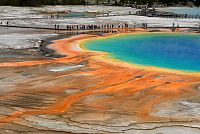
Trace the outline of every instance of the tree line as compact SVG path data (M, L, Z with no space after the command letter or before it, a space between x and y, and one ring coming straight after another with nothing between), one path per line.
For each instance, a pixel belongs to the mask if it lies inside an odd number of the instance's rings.
M184 5L187 5L189 1L190 2L195 4L193 5L199 6L200 4L200 0L120 0L120 3L125 4L123 3L136 4L144 4L153 5L155 3L168 5L168 6L180 3Z
M91 0L0 0L0 5L4 5L21 6L33 6L50 5L82 5L89 4L87 3ZM200 4L200 0L104 0L106 4L107 3L111 3L109 2L114 1L114 5L119 5L117 6L128 4L147 4L151 6L152 5L156 2L156 3L161 4L165 4L170 6L171 5L180 3L185 4L189 3L187 2L189 1L193 2L195 5L199 6ZM98 4L98 3L103 0L96 0L96 4Z
M15 6L34 6L49 5L83 5L85 4L85 0L0 0L0 5Z

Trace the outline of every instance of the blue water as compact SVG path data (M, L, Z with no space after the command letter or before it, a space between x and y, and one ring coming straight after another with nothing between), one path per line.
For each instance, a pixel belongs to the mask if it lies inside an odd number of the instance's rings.
M69 17L73 18L80 17L94 17L94 15L92 14L79 12L70 12L72 13L62 14L59 16L67 18Z
M148 66L154 66L178 70L182 70L192 72L200 72L200 34L181 34L149 33L144 34L137 34L117 36L110 38L91 40L84 43L85 47L90 50L107 52L109 53L108 57L136 64Z
M166 8L159 8L158 10L162 11L173 12L178 14L182 14L195 15L200 15L200 8L196 7L191 7L193 8L189 7L170 7Z

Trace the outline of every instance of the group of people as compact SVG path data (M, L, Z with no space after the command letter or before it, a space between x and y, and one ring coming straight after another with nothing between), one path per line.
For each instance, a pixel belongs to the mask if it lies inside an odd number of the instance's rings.
M10 21L7 21L6 24L6 26L10 26L11 22L10 24ZM0 26L3 26L3 22L0 22Z
M60 17L61 16L57 15L56 16L51 14L50 16L51 20L53 18L59 19Z
M107 29L122 28L128 28L129 27L127 23L123 24L125 25L118 25L116 26L113 24L97 25L96 24L94 25L89 24L87 25L68 25L66 26L66 30L87 30L102 29ZM55 24L55 26L54 24L55 30L59 30L60 29L60 25L59 24Z
M142 23L142 28L147 29L148 28L148 24L146 23Z
M173 21L172 27L172 31L175 31L177 27L178 28L179 28L179 24L178 22L176 27L174 22Z
M175 27L175 23L173 23L172 25L173 29ZM178 28L179 27L179 23L178 22L176 27Z

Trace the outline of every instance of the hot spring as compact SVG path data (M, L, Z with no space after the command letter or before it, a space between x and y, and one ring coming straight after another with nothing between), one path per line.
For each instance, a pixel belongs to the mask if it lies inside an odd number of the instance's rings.
M116 36L96 39L92 39L84 42L84 47L90 50L97 51L108 52L107 57L139 65L148 66L153 66L163 68L178 70L192 72L200 72L200 35L198 34L164 33L141 33L139 34L124 34Z

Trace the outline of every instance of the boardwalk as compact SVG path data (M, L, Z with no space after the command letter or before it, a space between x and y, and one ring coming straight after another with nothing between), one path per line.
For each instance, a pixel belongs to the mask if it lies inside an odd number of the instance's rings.
M0 27L15 28L22 28L39 29L56 30L64 31L62 30L64 30L76 32L77 31L99 31L115 29L125 29L130 28L128 29L140 28L147 29L145 28L154 29L152 28L159 29L163 29L180 28L184 28L195 29L199 29L200 27L196 26L197 27L184 27L178 26L180 27L174 26L175 27L171 26L161 26L151 27L153 26L149 27L149 26L145 27L143 26L145 25L141 24L136 26L130 25L127 27L124 25L126 24L120 25L121 24L117 25L110 24L106 25L66 25L65 29L63 26L58 28L59 27L55 27L55 25L54 25L51 27L43 27L29 26L25 26L9 25L1 25ZM89 26L94 26L91 28L87 27ZM67 28L68 26L72 28ZM60 25L56 25L58 26ZM77 28L78 27L80 28Z

